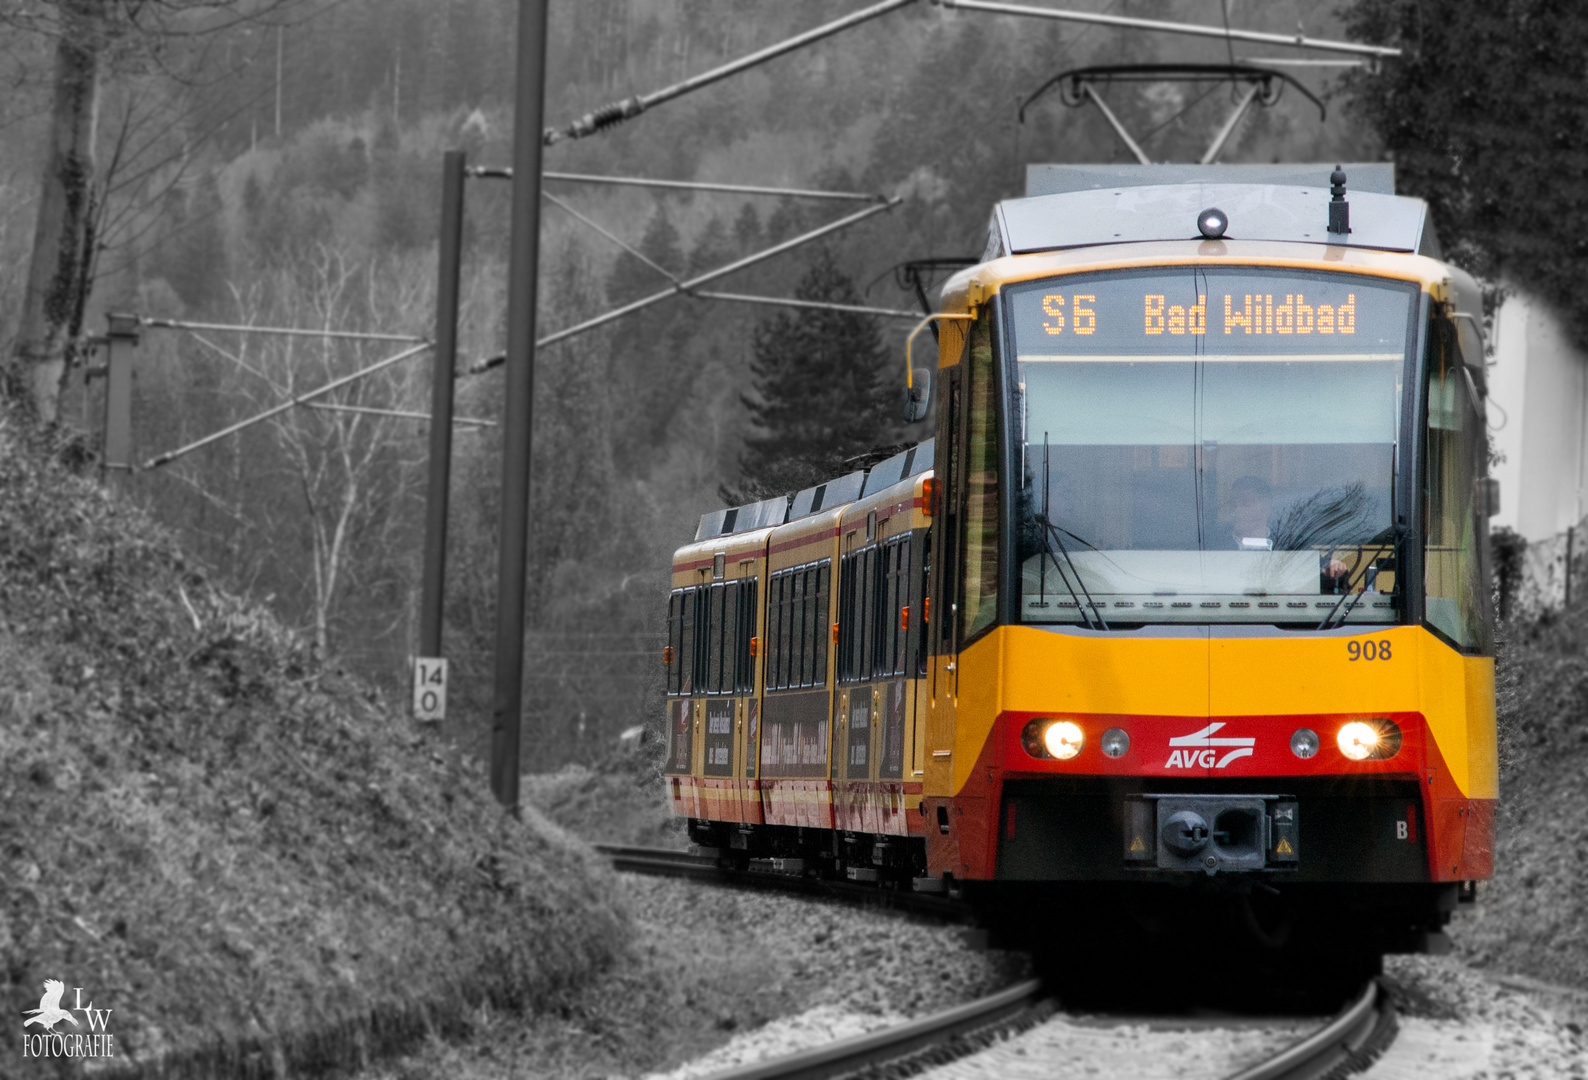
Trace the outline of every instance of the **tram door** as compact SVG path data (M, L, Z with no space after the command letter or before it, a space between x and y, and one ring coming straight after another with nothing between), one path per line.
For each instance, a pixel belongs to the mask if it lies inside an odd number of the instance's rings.
M888 536L888 519L878 520L874 510L864 519L864 527L846 532L840 573L838 653L839 694L832 775L840 828L874 834L903 832L903 789L906 754L905 611L908 605L909 569L912 557L911 536L907 528Z

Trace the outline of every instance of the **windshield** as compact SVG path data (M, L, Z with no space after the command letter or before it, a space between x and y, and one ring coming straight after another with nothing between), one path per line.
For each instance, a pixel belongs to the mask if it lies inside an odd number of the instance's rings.
M1029 623L1256 622L1310 624L1398 621L1392 505L1403 374L1414 287L1356 276L1277 269L1188 268L1067 277L1014 287L1008 292L1017 370L1014 415L1022 432L1020 529L1021 617Z

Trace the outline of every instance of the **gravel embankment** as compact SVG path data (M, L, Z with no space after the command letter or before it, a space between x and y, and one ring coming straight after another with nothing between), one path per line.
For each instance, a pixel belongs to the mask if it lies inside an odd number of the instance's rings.
M1553 1080L1588 1076L1588 993L1519 977L1479 972L1454 957L1393 957L1386 960L1386 983L1394 998L1400 1018L1400 1034L1384 1056L1362 1075L1366 1080Z
M546 1078L646 1077L650 1080L690 1080L933 1013L1025 976L1024 960L1014 955L973 951L962 941L962 931L885 912L660 879L622 876L614 899L636 912L639 945L592 990L568 998L558 1010L518 1016L480 1014L466 1039L432 1042L420 1052L365 1075L364 1080ZM1453 958L1394 957L1385 966L1403 1029L1388 1053L1364 1075L1372 1080L1546 1080L1588 1076L1588 994L1478 971ZM936 1080L1129 1076L1133 1080L1216 1078L1246 1067L1311 1030L1321 1019L1144 1019L1064 1015L971 1057L924 1074Z
M632 952L591 990L570 996L559 1009L515 1017L480 1014L464 1039L434 1039L421 1052L363 1074L363 1080L554 1078L558 1080L665 1073L725 1047L737 1035L762 1032L768 1057L949 1007L1027 976L1023 958L968 948L959 928L839 904L622 874L614 900L633 912L636 923ZM742 1041L686 1074L692 1076L729 1066L746 1051Z

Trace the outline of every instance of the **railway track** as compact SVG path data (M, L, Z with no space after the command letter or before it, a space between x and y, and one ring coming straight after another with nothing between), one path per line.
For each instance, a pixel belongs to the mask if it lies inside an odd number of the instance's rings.
M1039 979L1025 981L973 1002L911 1022L774 1059L712 1074L706 1080L837 1080L842 1077L881 1077L898 1080L983 1052L998 1053L989 1046L1039 1025L1060 1008ZM1350 1004L1328 1023L1262 1062L1229 1075L1226 1080L1338 1080L1367 1067L1394 1035L1394 1013L1376 981L1370 981Z
M1000 1039L1036 1027L1059 1010L1058 1001L1040 979L1030 979L978 1000L913 1021L774 1059L713 1074L708 1080L834 1080L841 1077L885 1077L896 1080L978 1053ZM1229 1075L1226 1080L1337 1080L1367 1067L1396 1035L1396 1017L1387 996L1375 980L1370 980L1340 1013L1321 1027L1261 1062ZM953 900L784 873L724 868L714 855L659 849L597 845L619 871L685 878L887 904L955 920L968 919L969 909Z

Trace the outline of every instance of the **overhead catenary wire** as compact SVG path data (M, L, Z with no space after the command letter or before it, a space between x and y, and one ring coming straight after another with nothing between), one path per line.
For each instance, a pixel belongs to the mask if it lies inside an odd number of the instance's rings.
M903 201L900 197L892 197L886 203L874 205L719 268L697 276L656 293L543 337L534 344L537 350L567 339L668 299L689 294L697 287L798 247L890 209ZM503 365L506 355L499 354L477 362L468 369L469 374L476 374Z
M886 201L887 195L880 193L846 192L764 185L755 185L700 181L685 181L650 178L571 173L546 171L542 173L543 180L547 180L620 186L632 186L691 191L706 191L745 195L758 195L821 200L872 202ZM474 176L511 178L511 169L482 168L469 170Z
M550 193L542 190L542 197L601 235L675 284L679 282L678 277L592 219L579 211L565 201Z
M820 310L888 318L915 320L920 318L916 312L841 303L710 291L696 291L692 293L695 298L728 302L765 305L810 310Z
M430 339L416 335L306 328L273 327L244 324L224 324L134 316L142 327L204 332L236 332L267 335L406 343L428 345Z
M797 49L914 3L918 0L886 0L827 23L731 62L647 94L635 95L601 107L562 127L546 129L542 138L545 145L596 134L655 106L711 84Z
M369 407L314 402L305 407L316 410L342 412L428 422L434 418L429 414L415 411L395 410ZM492 420L462 417L452 417L453 425L476 427L497 427L499 422Z
M192 452L271 418L293 408L409 358L430 348L428 342L415 346L302 394L296 395L289 400L202 438L152 458L139 468L146 470L161 467Z
M1259 43L1280 46L1347 53L1375 57L1398 57L1403 54L1400 48L1314 38L1301 34L1290 35L1193 24L999 2L995 0L929 0L936 6L953 9L1088 23L1126 28Z

